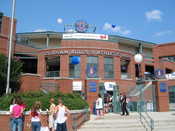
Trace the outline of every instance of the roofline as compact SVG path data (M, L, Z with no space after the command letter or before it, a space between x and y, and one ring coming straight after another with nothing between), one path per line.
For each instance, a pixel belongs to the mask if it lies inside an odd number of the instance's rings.
M155 47L158 47L170 45L175 45L175 42L168 42L170 43L165 43L159 44Z
M116 38L128 40L135 41L138 43L143 43L147 44L158 45L155 43L146 41L134 39L135 38L130 38L122 36L116 35L108 35L112 37L118 37Z
M147 44L151 45L149 44L154 45L158 45L155 43L146 41L134 39L135 38L130 38L117 35L108 35L109 37L113 37L119 39L119 40L122 39L132 41L139 44L140 43ZM56 34L61 35L65 33L70 33L68 32L61 32L49 31L45 31L43 32L28 32L20 33L16 33L16 35L25 35L40 34L44 34L42 35L49 34ZM117 42L119 41L117 40L116 40ZM73 33L72 31L71 33Z

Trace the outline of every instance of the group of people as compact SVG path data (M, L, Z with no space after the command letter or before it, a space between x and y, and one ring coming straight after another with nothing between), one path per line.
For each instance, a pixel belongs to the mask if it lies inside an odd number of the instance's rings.
M48 112L49 116L48 118L49 126L49 130L52 131L67 131L66 123L67 117L70 113L69 109L64 105L61 98L58 98L58 105L55 105L54 100L52 97L50 100L50 106ZM12 99L12 102L10 106L10 115L11 113L10 121L10 125L11 131L24 131L24 111L26 107L24 103L22 101L20 97L15 97L17 98ZM43 123L41 115L41 103L40 101L36 101L33 105L30 111L30 121L29 125L31 125L31 127L32 131L40 131Z
M108 113L108 112L113 110L112 101L113 97L112 96L108 98L103 100L100 94L99 93L98 97L95 102L95 106L97 118L102 117L100 116L104 116L104 113ZM125 93L120 93L119 99L121 111L121 115L123 116L124 115L129 115L129 113L127 105L129 101L129 99L127 97Z

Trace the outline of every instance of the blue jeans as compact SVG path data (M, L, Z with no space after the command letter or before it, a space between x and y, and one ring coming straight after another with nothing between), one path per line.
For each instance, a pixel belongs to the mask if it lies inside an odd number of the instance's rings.
M32 131L40 131L41 126L41 122L32 122Z
M59 124L61 123L57 123L56 131L67 131L66 122L63 123Z
M22 129L23 121L21 117L19 118L11 118L10 122L11 120L10 124L11 122L11 131L22 131Z

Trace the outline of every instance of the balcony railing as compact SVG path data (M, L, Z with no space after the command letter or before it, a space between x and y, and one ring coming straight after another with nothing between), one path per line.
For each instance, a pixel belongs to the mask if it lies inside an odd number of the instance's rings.
M59 77L60 75L59 76L59 71L47 71L46 73L46 77Z

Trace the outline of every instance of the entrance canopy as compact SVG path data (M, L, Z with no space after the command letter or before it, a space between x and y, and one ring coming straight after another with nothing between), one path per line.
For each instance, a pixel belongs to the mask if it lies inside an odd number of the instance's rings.
M105 82L104 84L106 92L107 91L113 91L113 87L117 85L116 84L115 82Z

